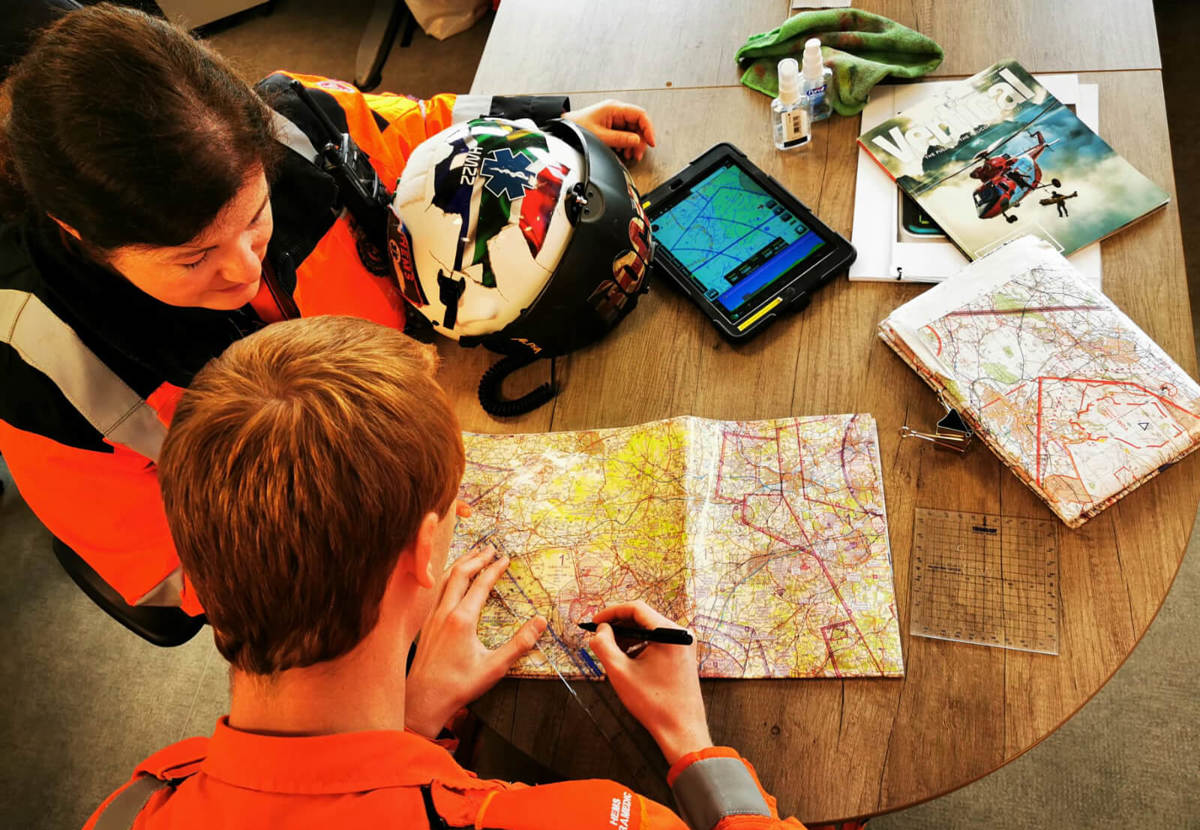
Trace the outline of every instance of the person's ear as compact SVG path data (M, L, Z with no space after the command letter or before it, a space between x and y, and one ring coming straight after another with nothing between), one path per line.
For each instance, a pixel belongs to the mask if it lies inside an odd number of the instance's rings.
M413 576L422 588L432 588L437 585L439 573L435 573L437 538L440 521L437 513L431 511L424 516L419 525L416 537L413 542L411 559Z
M67 233L73 237L78 241L82 241L82 238L79 232L71 226L51 214L46 214Z

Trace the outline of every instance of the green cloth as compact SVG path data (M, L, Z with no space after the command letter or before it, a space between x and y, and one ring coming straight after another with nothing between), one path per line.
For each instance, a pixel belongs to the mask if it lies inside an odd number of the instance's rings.
M826 92L833 109L841 115L854 115L862 110L872 87L889 74L904 78L915 78L926 74L941 64L943 49L931 39L886 17L857 9L840 9L805 12L794 16L772 31L751 36L735 55L739 65L748 66L741 79L742 83L773 98L778 95L777 62L788 56L802 62L805 40L818 36L822 43L823 63L833 69L833 83Z

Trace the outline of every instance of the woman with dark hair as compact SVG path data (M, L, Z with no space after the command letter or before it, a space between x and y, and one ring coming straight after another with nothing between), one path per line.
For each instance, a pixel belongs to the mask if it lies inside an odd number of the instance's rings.
M394 184L414 146L457 120L485 115L542 120L561 116L569 108L564 98L485 98L442 94L424 102L397 95L364 95L344 82L278 71L251 89L215 52L162 20L123 8L103 4L70 13L43 32L13 69L4 89L7 107L0 140L0 451L27 502L49 530L81 556L131 604L178 605L193 614L201 610L180 571L159 497L155 461L175 404L197 370L231 343L272 322L295 316L348 313L402 329L404 302L377 248L384 242L360 227L334 177L316 163L314 148L325 145L325 120L352 137L382 181ZM638 107L609 102L566 115L630 158L640 158L653 136L649 120Z

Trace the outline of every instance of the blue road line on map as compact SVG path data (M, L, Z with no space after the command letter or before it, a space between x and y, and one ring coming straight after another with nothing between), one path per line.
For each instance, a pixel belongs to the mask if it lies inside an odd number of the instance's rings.
M755 231L772 234L775 230L767 230L768 226L776 224L780 221L780 216L768 212L763 221L756 225L737 221L733 219L703 212L722 191L733 191L753 195L759 202L763 198L770 198L764 191L753 191L731 186L721 186L708 197L702 206L702 211L696 216L673 239L660 232L658 239L695 273L719 257L726 257L735 261L740 261L736 256L725 253L735 246L740 246ZM685 239L697 223L702 223L706 227L720 223L748 229L746 233L736 237L720 249L679 247L678 243ZM702 259L693 258L689 260L679 256L686 251L696 251L708 255ZM659 221L670 217L670 210L661 217ZM760 204L753 207L761 209L766 209Z

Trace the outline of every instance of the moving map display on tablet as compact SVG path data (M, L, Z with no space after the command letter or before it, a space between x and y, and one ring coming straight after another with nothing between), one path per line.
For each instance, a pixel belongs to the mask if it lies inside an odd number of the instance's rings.
M655 249L652 265L655 273L683 291L727 340L741 343L753 337L782 316L803 310L817 291L845 270L855 259L855 249L842 236L821 221L802 201L752 162L741 150L726 141L716 144L644 196L642 205L650 222Z
M730 160L691 186L689 194L652 219L653 236L698 283L707 299L734 323L777 294L777 290L804 268L807 261L828 243Z

